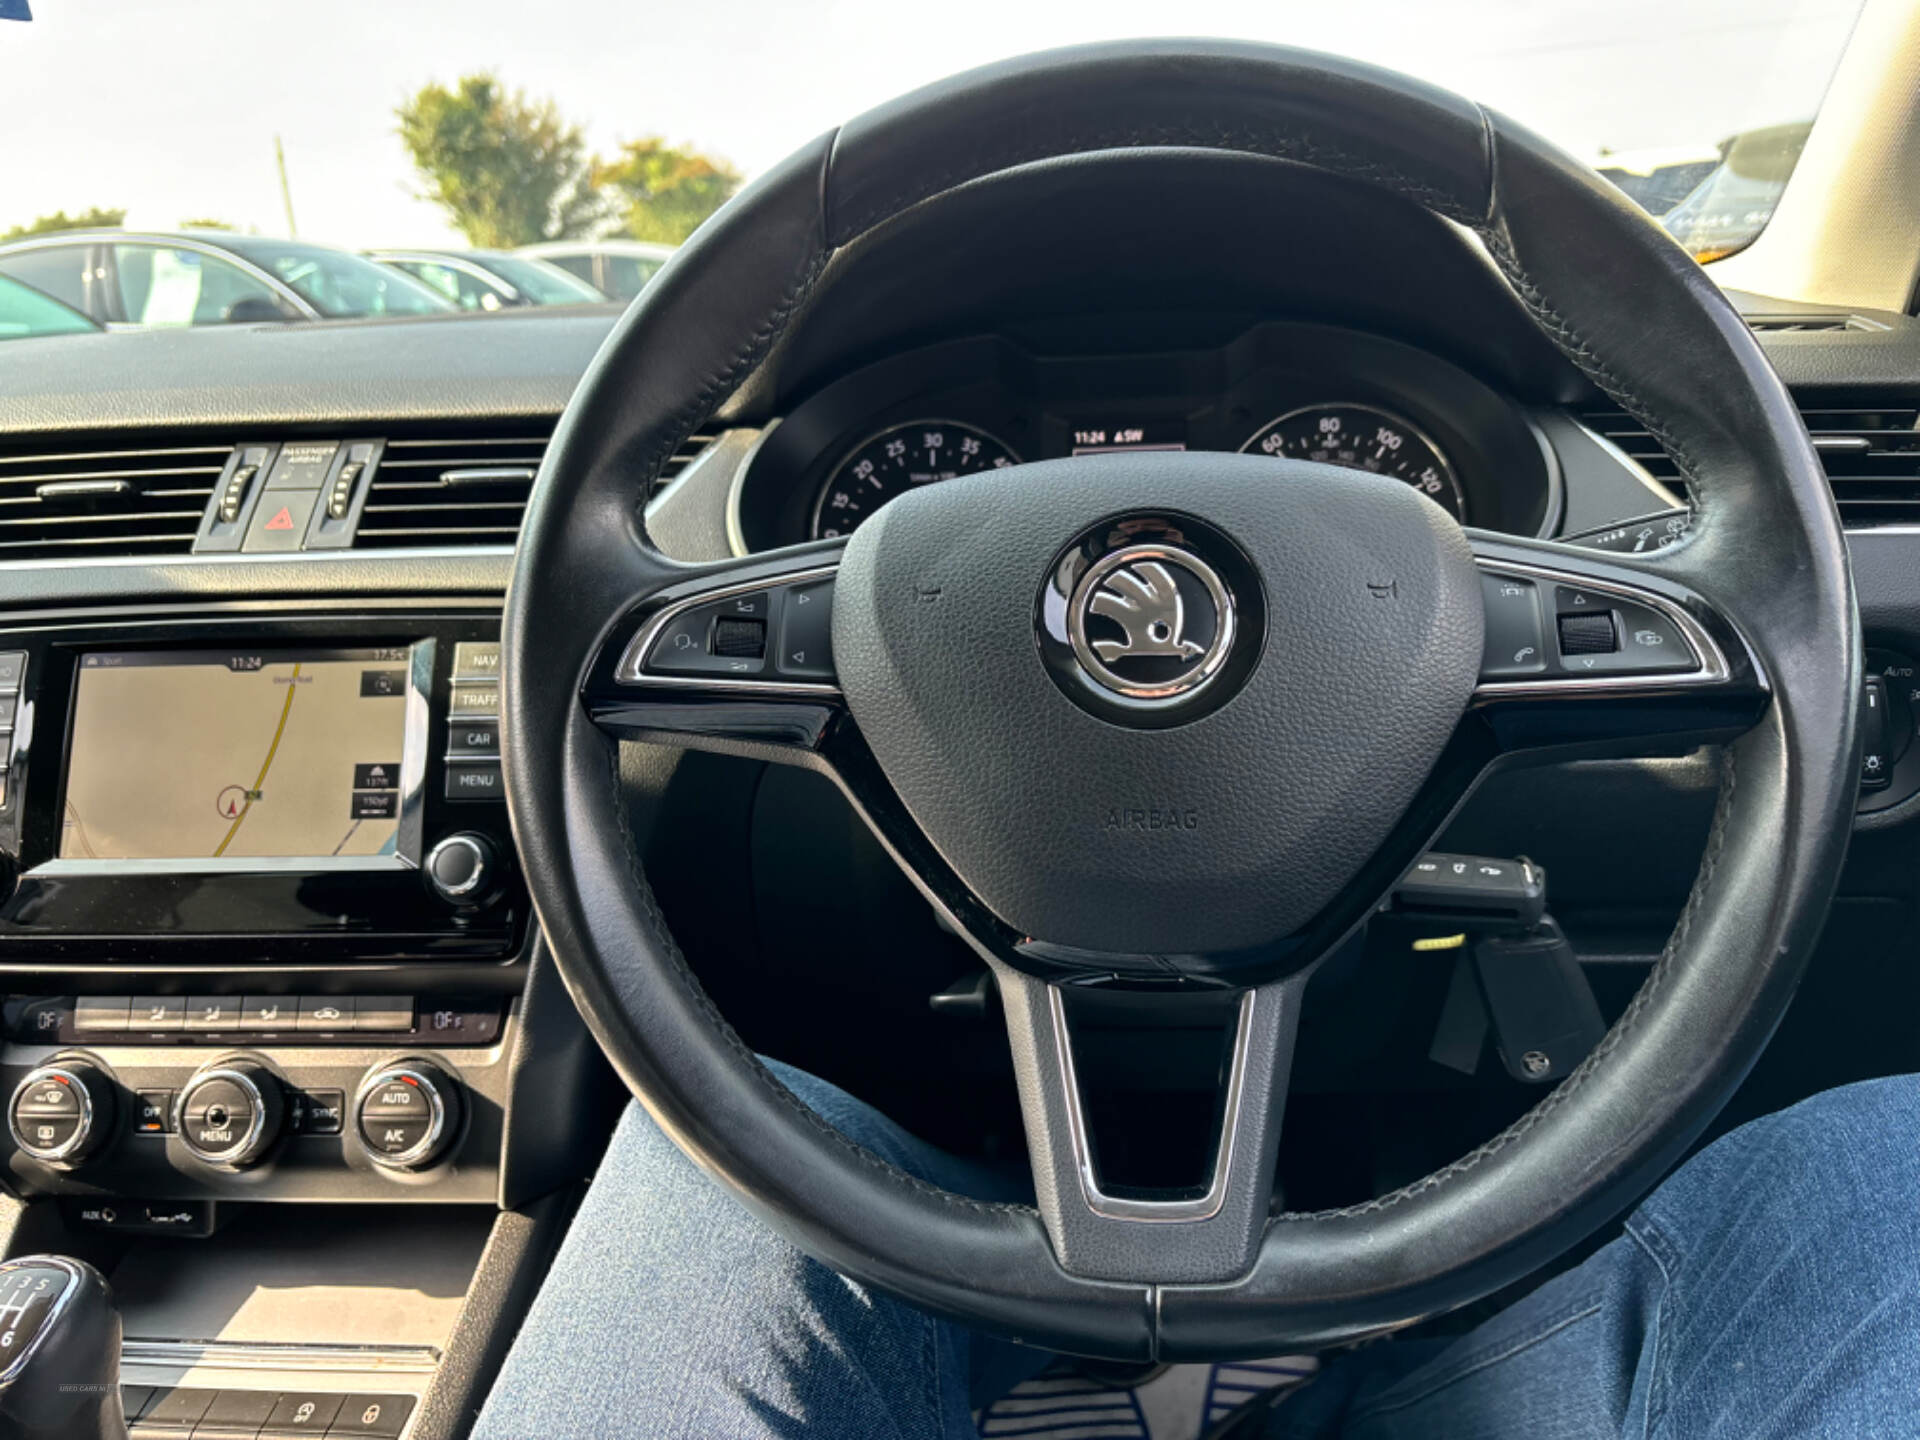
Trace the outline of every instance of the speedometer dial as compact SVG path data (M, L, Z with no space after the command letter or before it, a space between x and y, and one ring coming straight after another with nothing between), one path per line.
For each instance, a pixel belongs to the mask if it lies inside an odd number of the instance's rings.
M1311 461L1387 475L1412 485L1448 510L1458 520L1465 521L1465 496L1449 460L1431 439L1405 418L1372 406L1355 404L1329 404L1306 407L1284 414L1257 431L1241 448L1243 453L1258 453Z
M910 489L976 472L1019 464L1021 458L1008 446L981 429L954 421L920 420L894 425L860 444L842 459L827 481L816 505L812 533L816 539L847 535L885 503Z

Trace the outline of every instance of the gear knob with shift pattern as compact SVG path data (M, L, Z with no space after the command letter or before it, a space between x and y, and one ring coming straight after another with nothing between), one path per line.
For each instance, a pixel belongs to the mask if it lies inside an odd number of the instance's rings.
M16 1440L126 1440L128 1433L118 1385L122 1327L105 1280L90 1265L61 1256L28 1256L0 1263L0 1436Z

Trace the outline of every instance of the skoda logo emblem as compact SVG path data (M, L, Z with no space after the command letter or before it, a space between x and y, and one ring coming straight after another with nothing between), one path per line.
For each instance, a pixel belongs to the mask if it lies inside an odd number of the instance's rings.
M1075 586L1067 607L1067 628L1074 654L1086 674L1100 687L1137 704L1172 705L1194 694L1217 676L1234 646L1236 623L1232 597L1215 570L1190 552L1169 544L1137 544L1108 553L1088 567Z

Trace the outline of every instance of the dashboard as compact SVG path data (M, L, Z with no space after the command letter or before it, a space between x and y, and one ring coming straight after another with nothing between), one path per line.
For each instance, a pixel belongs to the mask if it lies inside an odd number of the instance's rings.
M1526 408L1456 365L1428 351L1371 333L1324 325L1267 323L1250 326L1222 345L1126 353L1057 353L996 334L925 346L854 370L806 397L765 433L741 473L730 518L736 550L748 551L849 534L898 493L970 473L1030 461L1126 451L1233 451L1309 460L1390 476L1412 485L1465 524L1530 536L1554 533L1563 515L1560 471L1552 445Z

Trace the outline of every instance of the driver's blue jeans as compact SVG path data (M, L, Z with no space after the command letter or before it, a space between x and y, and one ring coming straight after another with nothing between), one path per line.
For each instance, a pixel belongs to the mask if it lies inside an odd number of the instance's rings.
M1834 1090L1728 1135L1685 1164L1630 1216L1622 1236L1465 1336L1442 1342L1381 1341L1329 1359L1321 1375L1269 1417L1264 1435L1559 1440L1563 1437L1879 1437L1920 1435L1920 1080L1908 1076ZM782 1241L690 1164L637 1107L629 1110L474 1430L476 1440L823 1437L827 1440L933 1440L975 1436L972 1410L1034 1372L1050 1357L970 1333L843 1279ZM780 1078L830 1122L877 1153L937 1184L1000 1199L1006 1184L941 1154L825 1082L776 1065Z

